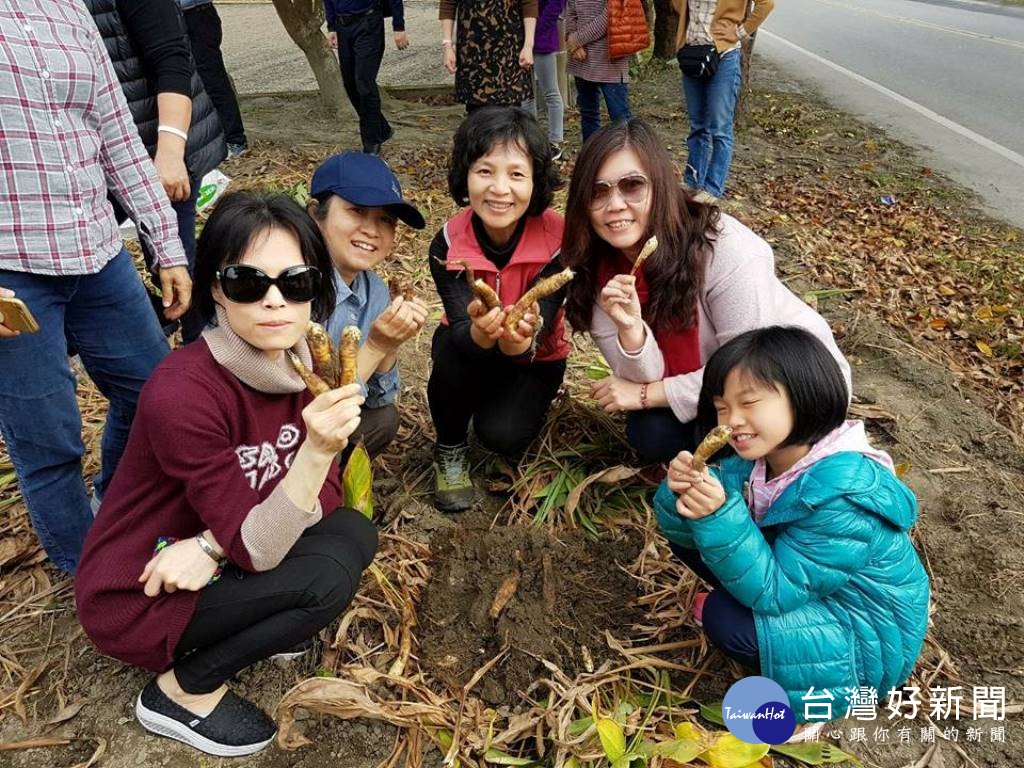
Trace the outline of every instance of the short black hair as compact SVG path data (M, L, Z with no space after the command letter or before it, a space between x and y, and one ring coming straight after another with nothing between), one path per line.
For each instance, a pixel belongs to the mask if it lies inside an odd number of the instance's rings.
M715 352L705 366L698 404L698 424L702 435L718 424L714 398L723 396L726 377L735 369L739 369L757 382L776 390L785 389L793 409L794 428L780 447L795 445L813 445L842 424L846 418L849 399L847 385L839 364L823 343L809 331L796 327L770 326L745 332L729 341Z
M198 239L193 280L193 305L207 324L216 324L216 304L213 294L217 271L224 266L239 262L257 238L274 229L287 230L296 237L305 264L316 266L321 272L320 290L312 303L312 319L322 323L333 310L335 302L332 262L318 227L304 209L288 196L282 194L241 191L227 194L220 200Z
M533 181L533 192L526 214L533 216L539 215L551 205L554 193L561 185L559 174L552 157L552 151L546 135L532 115L518 107L487 106L477 109L465 118L455 133L449 166L448 185L451 196L460 206L468 205L468 174L472 165L498 145L506 144L520 147L532 159Z

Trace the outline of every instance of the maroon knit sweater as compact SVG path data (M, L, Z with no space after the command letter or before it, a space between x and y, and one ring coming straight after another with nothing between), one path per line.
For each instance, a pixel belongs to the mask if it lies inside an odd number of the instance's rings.
M282 491L273 494L306 434L301 412L312 398L306 391L266 393L249 386L215 360L205 338L170 354L156 369L142 391L127 448L86 540L75 582L78 619L100 651L131 664L157 671L170 667L177 644L193 615L200 592L178 591L147 598L138 579L153 552L158 536L187 538L209 528L234 565L249 571L268 568L268 549L283 555L304 529L338 507L342 495L336 472L331 472L320 494L320 507L310 511L296 508Z

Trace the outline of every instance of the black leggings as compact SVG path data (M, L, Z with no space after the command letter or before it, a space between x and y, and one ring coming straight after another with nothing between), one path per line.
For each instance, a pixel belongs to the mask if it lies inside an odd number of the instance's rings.
M354 597L364 569L372 562L378 543L376 527L362 515L350 509L342 508L305 531L278 566L266 572L250 573L229 565L218 581L202 590L195 612L176 649L175 676L183 691L195 694L212 692L243 668L307 640L341 614Z
M439 445L458 445L466 440L469 423L472 418L475 433L482 444L493 452L513 457L525 450L541 431L548 410L562 383L566 366L565 361L517 363L500 354L480 359L470 359L454 346L448 327L440 326L433 337L432 352L433 363L427 389L429 406Z
M695 421L681 423L671 409L666 407L628 412L626 423L626 440L642 458L649 462L669 462L681 451L694 451L697 444Z

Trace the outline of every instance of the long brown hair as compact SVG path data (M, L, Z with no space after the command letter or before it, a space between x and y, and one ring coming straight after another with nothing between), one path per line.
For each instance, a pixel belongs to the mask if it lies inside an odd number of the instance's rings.
M652 128L637 118L605 125L586 142L577 160L569 187L561 258L563 263L576 271L576 278L568 285L566 315L576 333L590 330L594 306L602 286L598 285L598 262L614 255L614 249L594 232L590 219L590 203L600 168L612 153L628 148L635 152L650 181L651 202L648 238L653 234L658 237L659 247L644 264L647 285L660 287L650 291L643 318L652 326L667 330L680 330L692 326L704 278L704 261L710 254L719 215L718 207L695 203L679 185L674 173L672 158Z

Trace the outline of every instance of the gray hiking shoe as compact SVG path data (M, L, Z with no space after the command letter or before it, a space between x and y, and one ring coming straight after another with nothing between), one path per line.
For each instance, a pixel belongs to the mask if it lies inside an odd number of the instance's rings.
M434 455L435 485L434 501L437 508L443 511L452 512L464 511L472 506L475 498L475 491L469 471L469 447L467 442L454 446L444 446L436 443Z

